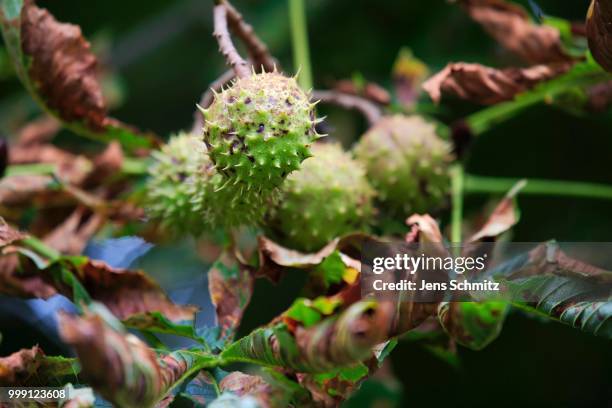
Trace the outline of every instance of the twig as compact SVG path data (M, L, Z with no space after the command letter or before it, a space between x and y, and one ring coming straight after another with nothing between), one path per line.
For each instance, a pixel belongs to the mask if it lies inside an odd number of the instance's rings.
M246 77L250 74L247 62L242 58L236 49L232 41L228 30L227 21L227 7L225 3L221 2L214 7L214 30L213 34L219 45L219 50L225 58L227 63L235 72L238 77Z
M276 62L270 53L268 48L264 42L256 35L252 26L245 21L239 11L232 6L228 0L221 1L225 5L227 12L227 21L231 29L241 40L246 47L254 66L258 68L262 65L266 71L270 72L275 70L276 66Z
M313 99L319 100L325 103L335 104L344 108L357 110L364 115L370 126L371 126L378 122L382 115L381 109L375 104L361 97L342 93L335 91L325 91L317 90L312 92Z

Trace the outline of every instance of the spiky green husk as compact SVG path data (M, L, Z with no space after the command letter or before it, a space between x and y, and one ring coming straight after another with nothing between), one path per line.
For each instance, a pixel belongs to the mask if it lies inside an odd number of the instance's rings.
M150 176L146 187L146 200L147 214L158 221L163 228L176 234L187 234L199 235L206 231L219 227L230 227L257 224L262 220L270 201L277 197L275 193L264 195L251 194L246 201L238 186L221 188L226 180L217 172L206 151L206 147L201 138L190 134L182 133L173 137L161 150L151 153L155 160L149 171Z
M315 144L312 148L313 156L304 162L301 169L288 177L281 190L281 197L278 204L270 213L268 227L271 233L282 240L283 244L302 251L311 251L319 249L336 237L355 231L366 229L374 211L372 204L374 192L365 178L365 169L337 144Z
M302 161L310 156L309 146L316 139L314 111L308 97L299 87L294 78L288 78L277 73L261 73L238 79L231 87L215 95L214 101L208 109L202 111L205 120L204 137L211 158L225 182L223 187L235 186L245 198L245 206L252 197L274 191L290 173L298 169Z
M151 153L155 161L149 170L149 177L146 188L146 204L147 214L152 218L158 220L165 229L178 233L191 233L197 235L201 233L210 226L211 220L202 206L196 209L196 201L203 203L211 198L211 192L218 181L214 167L207 155L205 144L197 137L186 133L182 133L171 138L167 144L158 151Z
M394 115L384 117L362 136L354 150L356 158L366 166L368 179L377 192L380 202L392 216L404 217L416 212L426 212L434 210L441 205L450 188L449 166L451 159L451 147L449 143L439 138L434 125L417 116Z

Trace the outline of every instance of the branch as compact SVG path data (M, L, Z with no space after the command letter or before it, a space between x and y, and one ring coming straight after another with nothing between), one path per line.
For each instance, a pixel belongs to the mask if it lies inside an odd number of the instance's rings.
M382 111L377 105L363 98L353 95L346 94L335 91L313 91L312 94L313 99L319 100L323 102L337 105L347 109L354 109L363 114L370 126L375 124L382 117Z
M246 47L255 67L263 66L264 69L269 72L274 71L276 67L276 62L270 53L268 48L265 44L256 34L252 26L245 21L239 11L234 8L227 0L222 1L227 11L227 21L232 31L239 37Z
M219 50L224 56L228 65L233 69L238 77L246 77L250 74L249 71L247 62L242 58L236 49L232 41L228 30L227 21L227 8L226 3L222 2L214 7L214 30L213 35L216 39L219 45Z

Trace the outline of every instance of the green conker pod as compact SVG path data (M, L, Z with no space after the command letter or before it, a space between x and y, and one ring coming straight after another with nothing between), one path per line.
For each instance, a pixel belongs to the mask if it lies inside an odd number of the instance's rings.
M354 151L356 159L365 165L368 179L376 191L382 207L393 216L405 217L415 213L421 213L433 211L442 204L450 188L449 166L452 158L450 144L437 136L435 125L418 116L407 116L398 114L384 117L365 133L355 147Z

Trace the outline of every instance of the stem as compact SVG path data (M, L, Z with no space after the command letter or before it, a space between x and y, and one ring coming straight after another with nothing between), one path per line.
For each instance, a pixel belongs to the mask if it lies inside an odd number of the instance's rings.
M49 163L34 163L32 164L21 164L8 166L6 170L5 177L24 175L50 175L54 174L56 170L56 165Z
M57 167L55 163L29 163L27 164L16 164L8 166L4 177L31 175L52 175L56 173ZM149 158L141 158L125 157L122 164L121 173L125 175L141 175L146 174L150 163Z
M276 62L270 53L268 48L264 42L257 36L252 26L245 21L240 13L230 4L228 0L223 1L227 11L227 20L232 30L241 40L246 47L255 67L258 68L262 66L266 71L271 72L276 69Z
M366 99L358 96L347 94L336 91L313 91L312 98L327 103L335 104L348 109L355 109L362 113L369 123L370 126L374 125L379 120L382 115L381 109L378 106Z
M149 158L138 158L124 157L121 169L121 172L126 175L139 175L146 174L149 166L151 164Z
M307 30L307 23L304 0L288 0L291 26L293 51L294 57L294 68L300 70L298 81L303 90L309 90L313 88L313 84Z
M463 165L460 163L455 164L451 170L451 186L452 202L451 225L451 239L452 243L460 243L462 238L462 227L463 205L463 196L464 172Z
M532 90L516 96L514 100L496 105L482 110L467 117L465 120L471 130L473 135L479 135L487 131L496 125L511 118L523 110L531 106L544 101L551 100L567 91L577 87L584 88L605 81L610 80L610 75L601 69L597 64L589 62L586 62L577 64L567 73L547 82L543 83Z
M218 3L214 8L214 30L213 35L216 39L219 45L219 50L225 58L227 63L235 72L237 77L246 77L250 74L247 63L240 55L234 45L230 36L227 24L227 8L223 1Z
M535 179L527 179L527 183L521 191L521 194L539 195L548 196L566 196L586 198L605 199L612 200L612 186L603 184L557 180ZM515 178L506 178L488 177L472 175L466 175L465 180L465 193L505 193L521 179Z
M20 240L25 245L36 252L52 261L58 260L61 256L61 253L60 253L54 249L49 247L41 241L36 238L31 236L28 236Z

